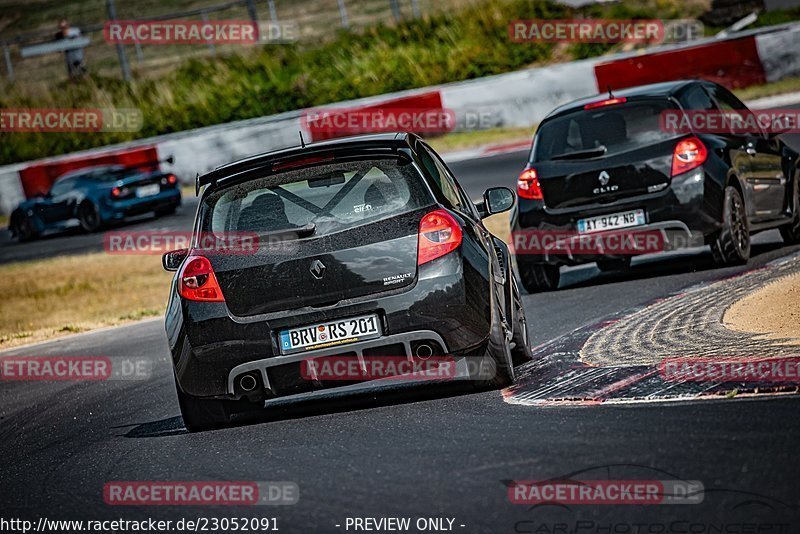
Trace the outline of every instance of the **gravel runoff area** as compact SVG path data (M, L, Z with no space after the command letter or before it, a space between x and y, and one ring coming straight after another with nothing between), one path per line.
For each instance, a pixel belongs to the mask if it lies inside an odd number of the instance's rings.
M768 340L774 340L795 346L800 345L800 272L782 277L757 290L729 307L723 318L724 326L731 330L744 333L755 334L757 338Z

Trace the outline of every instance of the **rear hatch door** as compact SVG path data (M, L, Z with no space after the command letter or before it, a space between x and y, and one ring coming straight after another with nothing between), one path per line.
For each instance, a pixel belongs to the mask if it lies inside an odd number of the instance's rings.
M544 122L537 133L533 154L532 166L536 169L543 192L545 203L549 208L564 208L599 203L607 203L664 189L669 185L672 157L676 142L676 135L662 128L660 118L662 111L676 108L670 100L664 99L641 99L589 109L582 109Z
M236 316L247 316L309 306L328 306L343 300L405 287L415 283L417 235L420 218L431 203L412 165L400 165L394 158L319 166L256 179L212 193L205 202L203 220L207 233L256 238L258 245L252 253L245 251L209 255L228 307Z

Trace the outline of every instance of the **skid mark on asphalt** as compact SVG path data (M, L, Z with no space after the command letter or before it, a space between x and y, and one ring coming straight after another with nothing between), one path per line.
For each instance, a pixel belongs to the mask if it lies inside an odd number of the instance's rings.
M724 312L731 304L774 279L800 271L800 254L793 254L753 270L713 282L693 286L678 294L656 300L642 307L578 329L569 334L533 349L534 361L519 369L517 383L503 391L504 400L510 404L541 405L618 403L623 402L646 402L721 397L735 390L739 393L764 392L779 393L800 391L800 383L784 382L780 384L731 382L682 382L664 379L657 368L664 358L722 357L762 358L800 354L800 347L783 344L779 341L760 339L754 335L727 330L722 323Z

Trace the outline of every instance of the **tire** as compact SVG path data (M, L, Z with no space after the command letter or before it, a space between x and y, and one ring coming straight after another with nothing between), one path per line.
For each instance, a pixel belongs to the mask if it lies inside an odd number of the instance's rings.
M494 361L495 372L492 377L488 382L488 386L494 389L498 389L509 386L514 383L515 379L514 365L512 359L509 342L504 342L497 350L492 352L492 357Z
M28 242L37 239L39 235L35 228L31 219L25 215L20 215L15 217L12 224L14 232L19 242Z
M202 399L190 396L182 392L176 382L176 389L180 408L185 427L190 432L196 432L218 428L228 425L230 422L230 414L227 405L227 401L212 399Z
M95 232L100 229L103 224L96 206L92 202L86 201L79 205L78 210L78 219L83 230L87 232Z
M507 337L508 327L502 319L503 316L498 309L496 325L493 326L494 335L490 337L488 348L488 353L492 357L495 369L487 384L491 387L497 389L505 387L514 383L515 377L514 367L510 343Z
M515 319L513 329L513 335L512 339L513 347L510 349L512 362L514 366L518 366L532 360L533 358L530 346L525 313L516 284L512 280L514 297L512 304L515 310Z
M792 245L800 243L800 192L798 189L799 183L795 180L794 187L794 192L795 200L794 205L795 213L792 222L780 227L779 230L785 244Z
M597 266L600 271L605 272L626 271L630 269L631 265L631 258L629 257L615 259L601 260L596 262Z
M482 355L468 357L470 379L475 390L482 391L489 389L499 389L512 384L515 379L514 367L511 354L510 343L506 337L500 310L497 310L491 329L491 333Z
M785 244L790 245L794 245L800 243L800 217L796 217L794 221L791 223L780 227L779 230Z
M249 416L264 414L263 401L252 402L248 399L234 400L206 399L194 397L182 392L176 381L176 388L181 412L185 427L190 432L195 432L220 428L230 425L233 416Z
M719 265L738 265L748 262L750 255L750 238L749 227L744 202L738 190L734 187L727 186L724 193L723 222L721 229L711 244L711 248L715 263Z
M559 267L554 265L533 263L531 264L520 266L520 277L523 286L529 294L547 291L557 290L560 278L560 271Z

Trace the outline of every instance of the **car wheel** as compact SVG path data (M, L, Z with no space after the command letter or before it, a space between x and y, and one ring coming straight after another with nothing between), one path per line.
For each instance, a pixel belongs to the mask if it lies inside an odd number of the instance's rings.
M492 377L489 381L489 386L496 389L502 388L513 384L515 380L515 373L510 348L509 342L505 342L491 355L493 356L495 371Z
M529 341L529 336L527 328L527 322L524 309L517 289L515 284L514 289L514 298L515 314L516 320L514 321L511 354L512 362L514 366L518 366L533 359Z
M630 269L631 265L631 258L629 257L615 259L601 260L596 262L598 269L603 272L626 271Z
M716 238L711 245L712 252L715 262L720 265L733 265L746 263L750 256L750 232L744 202L738 190L734 187L727 186L724 193L723 224Z
M228 401L213 399L204 399L193 397L182 392L176 382L176 389L181 413L186 429L190 432L197 432L221 427L230 423L230 415L226 405Z
M20 242L27 242L36 239L39 235L35 228L31 219L25 215L20 215L14 219L13 225L14 233Z
M524 287L528 293L534 293L554 290L558 288L560 277L560 270L558 266L546 264L538 264L534 263L520 267L520 278Z
M488 341L485 346L485 352L480 356L468 357L470 378L475 389L481 391L488 389L498 389L512 384L515 379L514 367L511 352L510 343L506 336L507 329L504 325L501 312L497 310Z
M78 209L78 217L80 224L84 231L89 232L96 232L101 226L102 221L96 206L92 203L87 201L81 204Z
M800 190L798 190L799 183L796 180L794 184L795 204L795 213L792 222L780 227L780 233L783 239L786 244L796 244L800 243Z
M495 328L495 334L489 342L489 352L494 361L495 371L489 381L489 385L494 388L501 388L513 384L515 378L514 365L511 350L511 343L507 337L509 326L505 321L497 321L500 323ZM498 311L498 319L502 318L502 314Z

